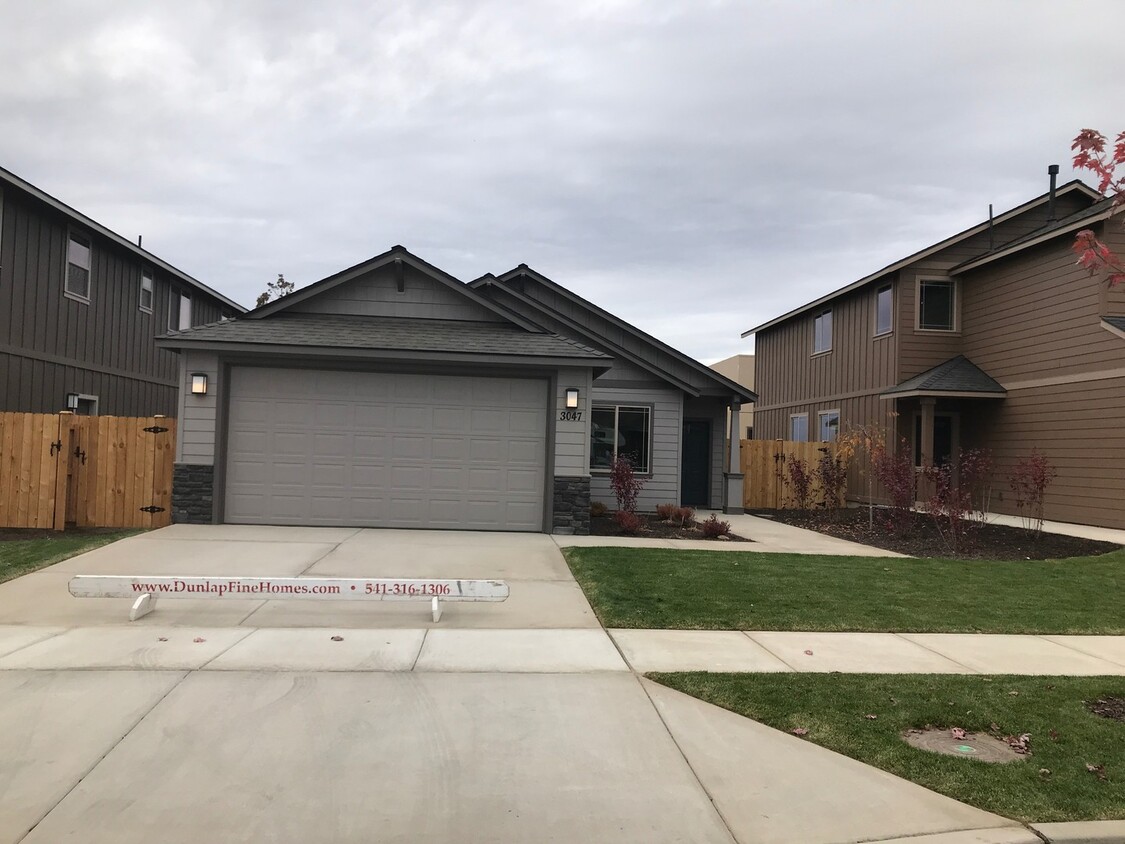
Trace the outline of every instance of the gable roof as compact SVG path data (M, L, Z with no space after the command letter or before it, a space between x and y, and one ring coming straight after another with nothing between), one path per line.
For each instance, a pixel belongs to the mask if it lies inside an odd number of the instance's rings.
M915 396L960 396L986 398L1004 398L1007 392L999 383L963 355L958 355L881 393L879 398L903 398Z
M327 352L349 350L353 352L408 353L413 360L428 354L542 359L583 361L607 368L613 359L604 353L567 338L552 334L526 331L513 324L413 318L284 313L269 319L240 319L218 322L166 334L158 338L159 345L168 348L198 348L265 347Z
M873 273L782 315L743 332L740 336L744 338L783 322L878 280L909 265L988 229L989 221L985 221L895 262ZM1002 223L1047 202L1050 194L1045 193L992 219L993 225ZM1092 199L1101 200L1104 196L1078 180L1074 180L1056 189L1056 197L1073 192L1083 193Z
M95 232L135 255L143 262L160 268L184 284L218 300L230 307L240 314L245 313L247 309L208 286L180 270L158 257L50 195L4 168L0 166L0 189L6 184L27 194L78 223L85 228Z
M402 245L395 245L389 250L248 312L245 318L257 320L282 312L298 303L306 301L381 267L397 263L411 266L449 289L509 322L515 323L526 331L541 333L540 327L518 315L502 309L468 285L411 253Z
M558 284L522 263L515 268L494 279L487 277L471 282L471 287L497 283L502 285L507 292L514 292L505 283L521 276L528 278L575 304L686 365L704 378L748 402L757 401L757 393L743 386L626 322ZM597 343L613 347L624 356L627 352L600 335L593 328L581 328L583 333L592 335ZM683 389L683 381L657 367L655 374ZM533 301L532 305L565 322L565 316L559 314L543 302ZM651 372L654 366L648 361L641 365ZM699 391L693 388L685 391L698 396ZM636 355L628 355L632 360Z
M1019 238L976 257L963 262L950 270L951 274L963 272L977 268L997 259L1005 257L1019 251L1042 243L1054 237L1080 229L1100 220L1107 219L1125 208L1112 197L1105 197L1087 208L1045 225Z

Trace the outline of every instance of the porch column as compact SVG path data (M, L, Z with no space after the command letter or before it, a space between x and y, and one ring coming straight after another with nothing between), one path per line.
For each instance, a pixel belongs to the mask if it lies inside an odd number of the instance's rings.
M921 460L921 465L923 469L931 467L933 462L934 420L936 399L931 397L923 397L921 401L921 442L920 446Z
M739 433L741 429L740 418L741 401L735 397L730 403L729 444L728 471L724 473L724 501L723 510L724 514L740 514L744 512L743 505L743 492L744 476L741 471L740 442Z

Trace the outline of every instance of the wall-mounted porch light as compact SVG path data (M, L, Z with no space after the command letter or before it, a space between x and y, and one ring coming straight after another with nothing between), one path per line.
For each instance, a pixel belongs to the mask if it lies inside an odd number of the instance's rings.
M206 374L202 373L193 373L191 377L191 393L194 395L206 395L208 388L208 378Z
M567 409L576 409L579 405L579 392L578 388L567 388L565 392L565 405Z
M66 406L69 411L76 412L79 406L79 394L71 392L66 395Z

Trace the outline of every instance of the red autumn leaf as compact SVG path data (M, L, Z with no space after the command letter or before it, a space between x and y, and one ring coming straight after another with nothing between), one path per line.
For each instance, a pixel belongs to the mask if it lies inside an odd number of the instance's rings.
M966 731L962 728L958 727L952 727L950 732L953 739L965 739L966 735Z
M798 728L793 728L790 732L794 735L798 736L802 736L807 735L809 731L807 728L797 727Z
M200 637L195 637L193 640L194 643L202 643L206 641L204 638Z
M813 651L811 650L806 650L804 651L805 655L813 656Z
M1050 729L1048 733L1050 740L1055 741L1059 741L1059 735L1058 731L1054 729Z

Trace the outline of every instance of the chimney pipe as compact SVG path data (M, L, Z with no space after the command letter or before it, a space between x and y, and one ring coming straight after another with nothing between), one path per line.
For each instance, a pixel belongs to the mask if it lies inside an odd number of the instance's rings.
M1055 209L1056 199L1056 180L1060 169L1058 164L1054 164L1048 166L1048 172L1050 181L1049 192L1047 223L1055 222L1057 218Z

